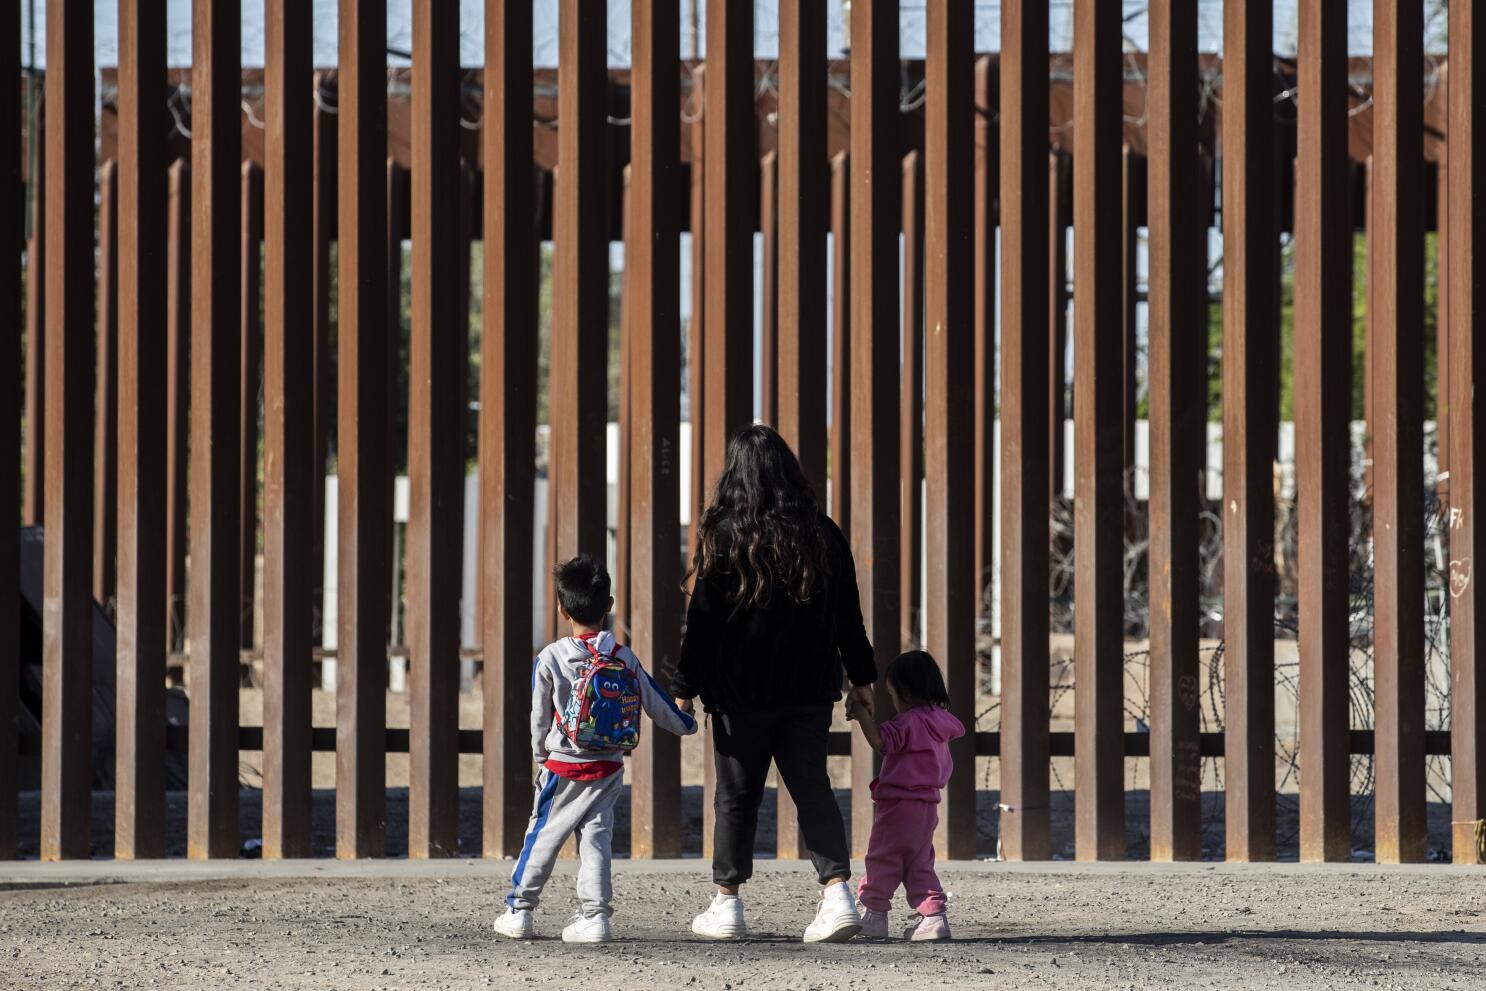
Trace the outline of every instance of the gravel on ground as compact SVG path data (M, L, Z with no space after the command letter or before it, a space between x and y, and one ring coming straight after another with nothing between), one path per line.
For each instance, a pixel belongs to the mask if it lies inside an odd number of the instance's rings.
M1486 988L1486 885L1479 870L1430 866L956 864L943 867L956 941L945 944L858 941L836 946L804 946L798 939L814 910L814 885L806 864L765 861L744 893L753 939L716 945L691 937L687 924L711 894L704 862L688 861L617 863L615 942L599 947L566 947L555 938L573 907L573 862L562 863L536 916L541 939L515 943L491 933L511 864L498 861L295 862L0 864L0 988L442 989L489 988L725 989L1096 988L1200 987L1313 989L1352 986L1417 989ZM895 927L909 919L899 908Z

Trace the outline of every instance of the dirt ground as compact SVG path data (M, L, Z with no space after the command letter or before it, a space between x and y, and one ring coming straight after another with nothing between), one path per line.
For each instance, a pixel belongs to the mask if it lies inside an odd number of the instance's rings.
M741 944L705 944L687 934L688 919L709 897L704 864L694 861L619 864L616 873L616 942L604 947L568 948L553 939L572 907L570 863L562 866L538 915L538 941L508 942L489 931L509 863L460 862L0 865L0 988L445 989L482 988L739 989L1097 988L1200 987L1316 989L1346 986L1421 989L1486 987L1486 890L1481 873L1441 865L1411 868L1181 865L960 865L944 869L956 941L938 945L886 942L807 947L797 941L813 910L813 885L803 864L766 863L744 893L754 938Z

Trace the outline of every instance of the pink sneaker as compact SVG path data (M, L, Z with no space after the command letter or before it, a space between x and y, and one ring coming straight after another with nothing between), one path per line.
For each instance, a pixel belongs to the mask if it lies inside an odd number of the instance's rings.
M889 935L889 922L888 913L869 909L859 902L858 906L862 927L860 935L868 938L879 939L887 939Z
M930 916L918 916L916 922L909 925L904 932L904 938L911 941L946 941L952 938L946 915L942 913Z

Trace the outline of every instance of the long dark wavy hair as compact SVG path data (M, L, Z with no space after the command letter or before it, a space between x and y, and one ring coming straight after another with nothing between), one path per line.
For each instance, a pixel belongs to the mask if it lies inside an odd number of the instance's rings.
M783 587L796 602L808 601L827 564L816 497L793 451L778 433L766 425L753 425L739 430L729 441L725 466L717 482L709 505L700 517L691 575L700 578L718 574L728 578L730 600L740 607L768 607L776 586Z

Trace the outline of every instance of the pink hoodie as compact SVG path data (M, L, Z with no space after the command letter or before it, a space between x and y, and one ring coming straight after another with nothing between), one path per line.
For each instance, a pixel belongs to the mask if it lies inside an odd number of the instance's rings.
M936 706L926 704L913 707L878 725L884 755L879 777L872 783L873 797L878 800L911 799L938 803L953 768L948 743L966 733L963 724L949 712Z

